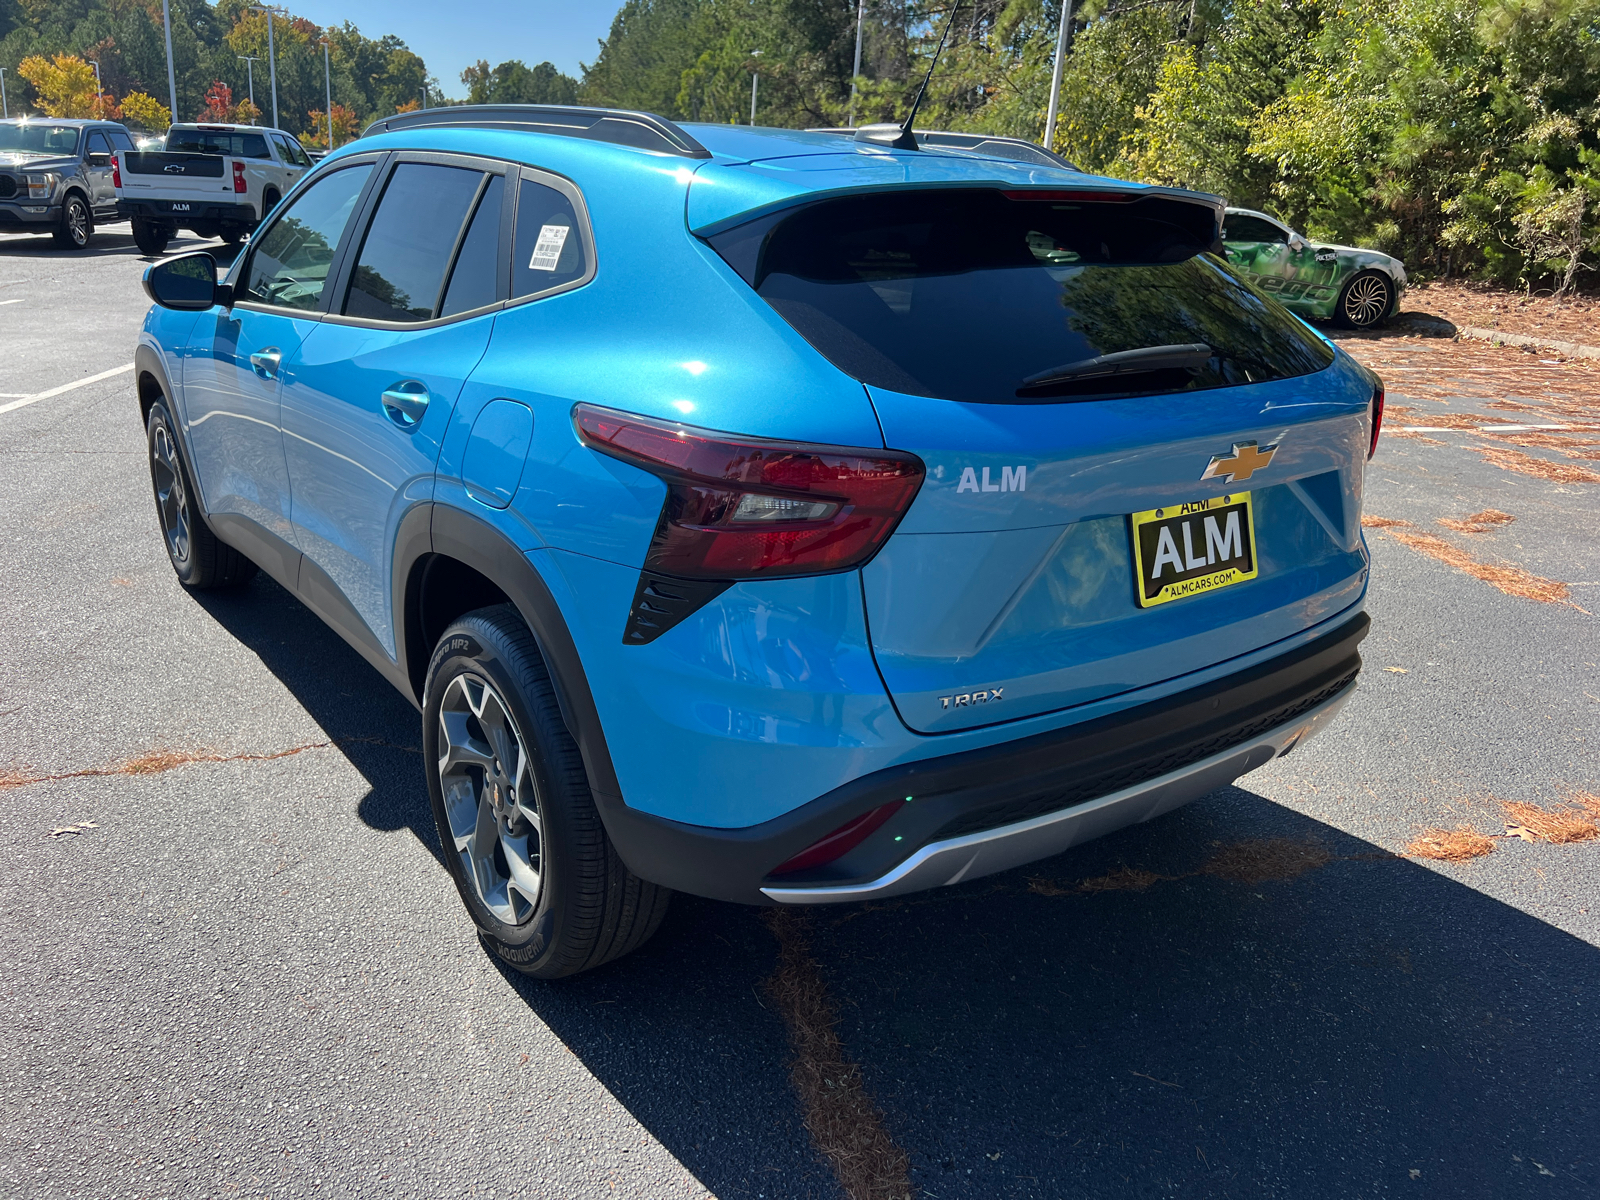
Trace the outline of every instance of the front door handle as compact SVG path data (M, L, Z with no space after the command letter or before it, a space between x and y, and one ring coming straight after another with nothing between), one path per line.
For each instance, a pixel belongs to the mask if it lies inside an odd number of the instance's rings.
M280 349L276 347L267 347L260 351L251 353L250 362L253 369L259 376L270 379L276 377L281 360L282 354Z
M401 428L409 431L419 426L431 398L425 385L419 381L408 380L396 383L382 393L382 401L385 412L391 421Z

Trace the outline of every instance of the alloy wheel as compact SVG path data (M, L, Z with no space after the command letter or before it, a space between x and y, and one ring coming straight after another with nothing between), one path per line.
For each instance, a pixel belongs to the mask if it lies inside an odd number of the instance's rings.
M87 209L81 200L75 198L69 201L66 211L66 223L69 236L74 246L81 248L87 245L89 238L89 217Z
M1356 279L1350 286L1345 297L1345 312L1352 324L1364 328L1374 324L1384 316L1389 304L1389 290L1387 284L1380 278L1373 274Z
M191 532L182 471L170 430L165 423L157 423L151 449L152 476L160 520L170 556L177 565L187 563L191 552Z
M483 677L465 673L450 680L442 697L438 729L437 768L455 852L479 902L498 920L509 925L523 924L537 911L543 883L543 826L539 798L527 746L505 701Z

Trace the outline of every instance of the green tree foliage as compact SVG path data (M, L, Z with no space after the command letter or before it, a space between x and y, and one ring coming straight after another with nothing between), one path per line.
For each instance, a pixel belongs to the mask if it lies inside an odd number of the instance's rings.
M461 81L468 86L467 104L541 104L569 105L577 103L578 83L576 79L559 71L547 60L530 69L520 60L512 59L491 68L486 60L481 60L461 73Z
M39 107L42 98L27 88L17 68L23 58L67 54L100 61L104 91L117 97L136 93L164 104L169 93L160 3L149 0L0 0L0 66L7 70L8 96L13 112ZM362 125L393 112L408 100L419 100L424 82L435 88L422 60L397 38L368 39L353 25L323 28L293 16L274 20L280 127L296 133L312 130L310 113L326 109L322 38L328 38L334 103L360 115ZM209 108L214 114L220 87L230 92L236 113L249 94L247 69L237 55L255 55L255 103L267 125L272 123L265 15L250 11L250 0L170 0L174 67L178 93L178 120L193 120Z
M1087 0L1075 5L1054 148L1091 171L1219 192L1235 204L1268 210L1318 238L1375 245L1403 256L1416 274L1472 273L1572 287L1600 250L1600 0ZM579 87L584 102L643 108L684 120L747 121L751 72L760 72L759 124L801 126L842 124L848 114L856 15L855 0L626 0ZM918 125L1042 137L1060 0L975 0L962 3ZM950 0L868 0L856 122L903 118L950 6Z

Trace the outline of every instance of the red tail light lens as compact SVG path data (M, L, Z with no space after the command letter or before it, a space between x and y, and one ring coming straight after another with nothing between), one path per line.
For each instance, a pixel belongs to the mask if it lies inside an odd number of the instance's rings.
M589 447L654 473L668 484L668 493L645 563L646 569L685 578L732 579L761 576L821 574L855 568L869 559L885 542L914 499L926 472L920 458L901 452L770 441L720 433L581 404L573 415L579 436Z
M247 192L248 188L245 175L245 163L233 160L232 165L234 191L241 194Z
M768 876L775 876L794 873L834 861L851 851L885 823L903 802L898 800L889 802L854 818L773 869Z
M1375 455L1383 419L1385 402L1385 393L1383 385L1379 383L1375 389L1371 404L1371 430L1368 460Z
M110 164L112 175L112 181L114 189L123 187L120 169L119 156L114 153L110 158Z

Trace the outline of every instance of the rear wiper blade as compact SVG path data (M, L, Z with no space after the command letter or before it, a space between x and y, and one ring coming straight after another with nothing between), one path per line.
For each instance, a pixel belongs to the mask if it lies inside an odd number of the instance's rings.
M1204 342L1146 347L1103 355L1048 369L1021 380L1021 387L1034 388L1055 383L1138 372L1201 367L1214 355L1213 349Z

